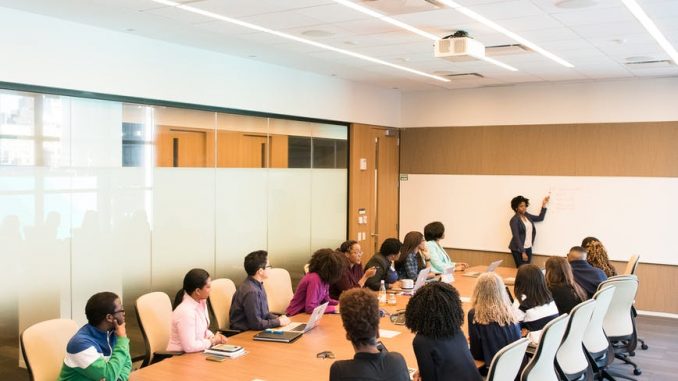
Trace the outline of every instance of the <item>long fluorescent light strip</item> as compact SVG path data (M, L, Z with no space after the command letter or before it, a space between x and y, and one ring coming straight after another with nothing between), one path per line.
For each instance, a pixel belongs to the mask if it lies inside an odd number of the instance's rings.
M334 0L335 2L383 21L393 25L412 32L426 38L436 41L440 39L440 37L417 28L390 17L377 12L371 9L362 6L348 0ZM484 56L480 57L474 56L474 58L488 62L511 71L519 71L516 68L492 58Z
M665 37L649 17L635 0L621 0L629 10L645 28L648 32L666 52L670 57L674 64L678 64L678 53L668 40Z
M493 29L524 45L550 59L568 68L573 68L573 65L561 58L549 52L528 40L496 23L473 11L451 0L426 0L430 2L443 4Z
M382 65L437 80L443 82L450 82L449 79L427 73L385 61L372 57L310 40L267 28L261 26L200 9L172 1L166 0L151 0L151 1L168 6L175 7L190 12L241 26L250 29L278 36L287 39L303 43L339 53Z

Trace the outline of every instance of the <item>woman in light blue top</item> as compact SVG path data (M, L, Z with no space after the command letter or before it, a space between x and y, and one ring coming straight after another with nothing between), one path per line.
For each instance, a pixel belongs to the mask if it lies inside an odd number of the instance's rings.
M430 256L431 267L433 272L442 273L448 268L454 266L456 271L464 271L469 265L465 263L459 263L455 264L441 245L439 241L445 237L445 230L444 225L440 222L436 221L426 225L424 229L424 233L427 249Z

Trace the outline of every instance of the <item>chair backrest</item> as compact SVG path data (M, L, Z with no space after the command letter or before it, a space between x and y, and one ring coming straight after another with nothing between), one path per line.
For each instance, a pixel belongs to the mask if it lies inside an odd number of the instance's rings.
M233 296L236 291L235 283L229 279L223 278L219 278L211 281L211 289L209 299L219 330L228 330L230 323L230 310Z
M599 290L592 298L596 301L596 305L584 334L583 341L584 346L589 353L598 353L608 349L609 345L609 342L603 328L603 321L606 315L615 292L616 287L613 285Z
M272 268L268 270L268 278L263 283L267 295L267 299L270 311L281 314L284 313L289 303L294 295L292 288L291 278L289 272L282 268Z
M527 347L530 341L524 337L512 343L507 345L497 352L493 358L488 371L487 381L513 381L520 370Z
M638 268L639 259L639 255L634 255L632 256L631 256L628 262L624 272L623 275L632 275L636 274L637 266Z
M634 324L631 310L636 294L638 286L638 281L636 275L625 275L612 277L600 284L599 290L614 286L615 291L603 321L603 329L609 339L633 335L634 331Z
M572 309L570 313L570 318L564 336L563 340L556 354L556 363L558 368L566 375L572 375L580 372L585 371L589 368L589 363L583 348L583 336L596 304L595 299L590 299L579 304Z
M541 339L534 355L526 367L521 376L521 381L560 381L555 369L554 362L555 356L562 341L569 318L569 314L563 314L549 322L543 329Z
M172 314L172 305L169 296L163 292L152 292L141 296L136 300L135 307L140 328L145 342L146 350L146 354L142 365L145 366L151 363L155 352L166 350L169 340L171 330Z
M75 334L78 330L78 326L76 322L70 319L53 319L34 324L23 331L20 336L20 341L22 350L22 354L32 381L52 381L58 379L64 360L66 353L66 348L69 341Z

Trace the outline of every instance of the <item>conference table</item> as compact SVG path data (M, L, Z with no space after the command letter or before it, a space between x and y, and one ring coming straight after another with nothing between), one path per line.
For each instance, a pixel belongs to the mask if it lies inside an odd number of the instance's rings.
M258 331L248 331L229 337L228 344L243 346L247 354L234 359L227 358L221 362L206 361L206 356L202 353L187 354L173 357L135 371L130 376L131 381L180 380L203 380L207 381L228 380L240 381L261 380L267 381L280 380L328 380L330 365L337 359L353 359L354 350L344 331L339 314L326 314L317 326L292 343L284 343L256 341L252 338ZM394 325L386 315L380 321L380 330L398 332L394 337L386 337L382 334L381 340L387 350L402 353L409 368L417 368L417 362L412 347L413 334L403 325ZM465 276L460 272L454 272L455 280L451 283L460 292L465 312L470 308L470 300L477 278ZM405 308L410 297L403 295L397 295L395 305L387 305L382 307L389 314ZM516 268L500 268L495 271L504 278L515 276ZM318 359L317 354L324 351L334 352L335 359ZM300 314L291 318L292 321L304 322L309 318L309 314ZM465 271L484 271L487 266L474 266ZM462 330L467 332L466 321Z

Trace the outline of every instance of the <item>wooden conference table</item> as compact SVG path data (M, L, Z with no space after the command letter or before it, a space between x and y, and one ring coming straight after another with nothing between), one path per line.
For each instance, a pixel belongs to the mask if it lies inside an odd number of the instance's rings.
M340 315L330 314L324 316L319 325L291 344L271 342L254 341L253 336L258 332L250 331L230 337L228 343L243 346L248 353L236 359L227 359L222 362L206 361L203 353L187 354L170 358L133 372L130 377L130 381L183 380L203 380L207 381L228 380L240 381L259 380L271 381L278 380L328 380L330 366L336 360L316 358L316 354L323 351L332 351L337 359L352 359L354 355L353 347L346 337L341 321ZM390 338L381 337L381 340L388 350L399 352L405 357L408 367L417 368L417 363L412 347L413 334L403 325L394 325L387 316L380 320L380 329L400 332L397 336ZM458 290L462 298L470 298L477 278L463 276L457 271L453 284ZM397 304L383 307L388 312L404 309L410 297L397 295ZM495 271L503 277L515 277L516 268L500 268ZM293 321L305 321L310 317L306 313L292 317ZM487 266L475 266L466 271L484 271ZM467 301L463 306L466 313L471 306ZM466 321L463 328L467 332Z

